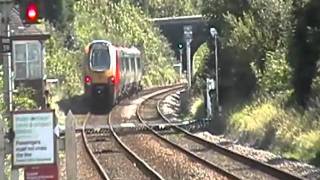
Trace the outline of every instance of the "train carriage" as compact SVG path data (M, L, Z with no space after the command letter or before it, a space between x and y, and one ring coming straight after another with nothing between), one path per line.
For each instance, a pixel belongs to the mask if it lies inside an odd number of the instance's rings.
M88 44L88 45L85 49L85 54L86 54L83 66L84 68L84 83L85 95L90 98L93 105L107 105L105 104L114 105L123 97L128 96L142 89L141 82L143 65L141 58L141 52L137 48L133 47L128 48L115 46L111 44L111 42L103 40L95 40Z

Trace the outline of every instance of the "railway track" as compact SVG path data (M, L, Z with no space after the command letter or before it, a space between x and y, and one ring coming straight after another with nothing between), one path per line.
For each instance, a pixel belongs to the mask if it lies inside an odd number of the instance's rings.
M161 132L155 130L149 125L155 123L161 123L159 122L163 121L158 115L157 106L159 101L161 100L169 94L170 94L174 91L178 91L175 88L175 90L162 93L157 95L158 96L153 96L145 100L144 102L139 105L136 111L137 116L140 122L147 126L148 128L152 133L163 141L164 141L180 151L191 157L196 161L216 172L229 179L240 179L240 178L231 173L227 172L222 169L217 165L212 163L211 162L197 156L197 154L182 146L166 138L166 136L176 136L178 135L171 130L167 130L164 134L162 130Z
M302 178L266 164L259 161L255 160L234 152L219 145L208 141L196 136L192 134L186 130L180 127L173 125L171 130L180 134L178 138L174 135L161 135L159 132L153 131L155 133L179 147L183 149L187 152L201 159L218 167L219 171L223 171L237 179L299 179L303 179ZM168 123L172 122L161 112L160 107L161 103L166 96L163 96L162 100L157 100L156 106L157 112L162 120ZM141 117L142 122L146 123L147 120ZM155 102L150 103L155 105Z
M81 133L85 148L97 170L102 178L106 180L110 180L110 178L106 171L106 170L99 161L99 160L95 154L92 148L91 147L89 142L95 140L92 138L96 138L95 142L96 140L97 142L99 138L99 136L93 137L88 137L88 133L86 131L86 127L88 123L92 118L90 113L88 113L86 118L84 122L83 121L83 125L82 132ZM100 136L101 139L103 137L101 136Z
M126 144L126 149L130 149L143 159L150 165L150 167L158 171L161 176L167 179L192 179L196 178L205 179L235 179L232 175L221 174L219 171L210 165L197 161L195 161L195 158L190 158L189 154L187 154L171 144L166 143L156 135L149 131L142 133L129 135L125 133L116 131L115 134L118 134L120 140ZM133 101L132 104L137 104L136 108L134 108L134 112L135 117L131 117L127 119L123 118L120 114L115 114L116 117L111 117L109 118L115 122L129 123L127 122L136 123L140 123L139 114L135 114L137 112L137 108L147 99L153 97L157 97L161 94L165 94L169 91L176 90L182 88L181 87L174 87L149 96L145 97L141 100L136 102ZM129 108L121 111L123 112L126 110L131 109ZM189 163L189 166L184 165ZM200 174L199 176L194 174ZM139 143L135 143L139 141Z
M100 175L102 179L126 179L130 176L134 179L163 179L156 171L151 168L140 158L123 143L112 127L112 124L109 124L110 130L109 132L103 131L103 133L88 133L85 129L86 125L93 121L103 121L106 123L111 123L111 121L113 110L107 115L95 115L89 114L85 123L84 121L82 135L86 150Z
M112 120L113 114L118 114L119 112L116 106L115 108L105 115L95 115L88 113L82 126L81 133L84 144L85 149L87 152L96 169L99 173L102 179L125 179L129 178L138 179L163 179L159 174L140 158L122 142L120 138L115 131L113 127ZM139 95L146 95L164 88L157 87L158 88L149 89L144 91ZM94 127L105 127L109 127L107 129L93 128Z
M107 115L98 116L89 114L83 125L82 135L87 150L100 174L103 179L112 179L119 178L119 174L113 172L118 171L126 172L121 174L119 179L165 179L175 179L179 178L188 179L194 179L184 173L188 173L189 169L183 166L179 169L187 169L182 173L176 170L168 168L171 161L159 162L162 157L155 152L152 153L144 151L153 151L153 149L144 149L148 146L141 146L141 143L157 142L172 154L171 158L180 157L184 156L183 161L196 165L197 169L202 169L205 173L206 179L213 179L207 177L214 177L214 179L301 179L301 178L264 164L232 152L224 148L195 136L183 129L173 124L165 131L161 131L153 125L159 123L173 123L164 116L160 110L160 102L169 94L182 87L172 87L165 90L161 90L156 93L148 94L137 100L132 101L128 104L118 105ZM121 123L125 122L138 123L143 124L149 130L134 134L127 133L123 133L120 128L114 129ZM95 122L93 127L97 121L101 121L109 127L109 131L102 131L102 133L91 133L101 131L86 131L86 126L92 122ZM127 107L134 106L134 115L127 119L123 118L123 114L127 114ZM107 166L104 162L108 161L119 165ZM112 158L109 156L115 156L115 151L117 156ZM116 162L117 161L122 161L122 163Z

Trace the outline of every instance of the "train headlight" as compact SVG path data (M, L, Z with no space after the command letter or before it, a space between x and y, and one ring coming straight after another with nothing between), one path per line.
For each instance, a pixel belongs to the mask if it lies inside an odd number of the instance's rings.
M84 80L86 84L91 84L92 80L93 79L89 76L85 76Z
M111 78L111 81L114 85L115 83L115 77L113 75Z

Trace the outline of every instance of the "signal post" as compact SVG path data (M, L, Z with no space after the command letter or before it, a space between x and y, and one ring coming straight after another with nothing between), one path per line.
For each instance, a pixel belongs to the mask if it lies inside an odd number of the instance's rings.
M21 73L13 75L12 70L17 73L16 69L22 68L15 65L14 69L12 64L16 63L16 59L11 59L13 53L25 53L15 48L15 45L24 45L29 48L28 45L31 44L30 49L34 54L36 59L42 67L43 50L41 41L49 38L48 34L32 35L32 39L28 39L30 35L27 30L24 34L17 34L19 31L12 33L9 22L15 1L11 0L0 0L0 64L3 64L4 76L4 100L6 107L6 113L5 117L12 123L12 129L11 133L7 133L4 121L0 121L0 179L8 179L4 172L4 168L5 154L12 153L12 161L11 180L19 180L19 168L25 168L25 179L35 178L49 175L54 179L58 179L57 154L56 136L53 131L55 124L54 112L50 110L32 111L28 111L20 112L14 111L12 94L14 87L14 82L18 76L20 81L28 82L28 77ZM38 23L38 19L42 16L43 6L39 3L45 1L33 0L22 0L19 2L20 10L20 17L23 23L22 28L26 29L30 27L29 25ZM36 74L32 74L33 81L40 81L42 85L44 73L42 73L43 69L41 67ZM24 122L27 121L33 125L30 127ZM50 141L42 137L52 137ZM25 58L26 67L28 61ZM11 141L11 145L7 145L9 141ZM22 139L28 137L33 139ZM29 24L26 28L24 24ZM18 134L23 132L28 134ZM37 173L38 177L34 177ZM20 64L22 59L19 59ZM48 130L44 131L45 127ZM7 147L12 147L11 149Z

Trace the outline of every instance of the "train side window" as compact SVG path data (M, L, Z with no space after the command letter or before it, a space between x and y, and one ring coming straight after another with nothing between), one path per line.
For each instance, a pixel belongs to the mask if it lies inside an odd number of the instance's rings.
M130 67L129 58L125 58L125 60L127 71L131 71L132 67Z
M122 71L126 71L126 69L125 58L123 57L121 57L121 63L120 63Z
M137 67L140 71L141 67L141 62L139 57L138 56L136 60L137 62Z
M131 69L132 71L136 71L135 68L136 70L135 65L135 59L134 58L130 58L131 64Z

